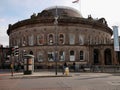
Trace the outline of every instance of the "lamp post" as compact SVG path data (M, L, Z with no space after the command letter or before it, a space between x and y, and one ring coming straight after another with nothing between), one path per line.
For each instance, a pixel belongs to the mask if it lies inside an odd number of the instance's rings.
M23 50L22 55L22 62L24 58L24 57L26 54L26 50Z
M88 44L88 60L87 64L90 64L90 36L89 36L88 40L87 44L88 42L87 46Z
M55 66L56 64L55 72L56 76L57 74L57 67L58 55L57 44L58 46L58 32L57 28L58 22L58 14L57 7L56 5L55 15L55 19L54 23L55 27Z

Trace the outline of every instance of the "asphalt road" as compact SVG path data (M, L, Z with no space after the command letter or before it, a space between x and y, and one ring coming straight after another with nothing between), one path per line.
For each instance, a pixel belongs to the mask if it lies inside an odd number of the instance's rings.
M13 78L11 79L10 73L1 73L0 76L0 90L120 90L120 73L112 74L114 73L69 73L73 76L71 77L41 77L37 78L39 77L29 78Z

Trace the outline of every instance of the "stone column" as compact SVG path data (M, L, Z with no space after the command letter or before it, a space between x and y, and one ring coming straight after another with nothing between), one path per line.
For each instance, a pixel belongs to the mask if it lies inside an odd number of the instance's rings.
M67 48L65 51L66 55L65 56L65 61L70 61L69 53L69 49Z
M79 62L79 48L78 48L76 49L75 50L75 62Z
M69 45L69 33L65 33L65 44Z
M101 47L100 50L100 59L99 57L100 61L100 65L104 65L105 63L105 62L104 58L105 60L104 55L104 51Z

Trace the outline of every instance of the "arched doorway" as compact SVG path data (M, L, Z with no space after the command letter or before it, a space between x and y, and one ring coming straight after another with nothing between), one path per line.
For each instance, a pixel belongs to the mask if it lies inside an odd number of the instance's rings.
M99 64L99 50L98 49L94 49L94 54L93 52L94 58L93 64L95 65Z
M112 64L111 55L111 50L110 49L107 49L104 51L104 55L105 65L111 65Z
M120 65L120 50L118 53L118 62Z

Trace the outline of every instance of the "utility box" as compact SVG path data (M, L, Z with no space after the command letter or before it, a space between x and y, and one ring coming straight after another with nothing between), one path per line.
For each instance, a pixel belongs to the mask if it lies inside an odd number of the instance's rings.
M34 56L33 55L27 54L28 55L24 55L24 75L29 75L33 73L34 69Z

